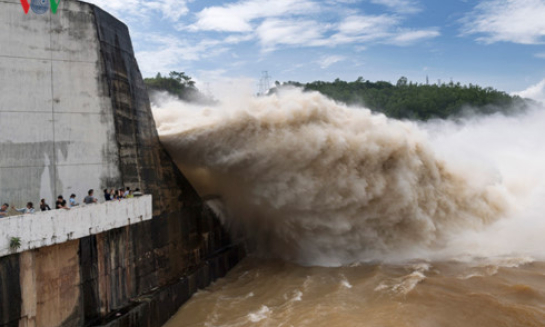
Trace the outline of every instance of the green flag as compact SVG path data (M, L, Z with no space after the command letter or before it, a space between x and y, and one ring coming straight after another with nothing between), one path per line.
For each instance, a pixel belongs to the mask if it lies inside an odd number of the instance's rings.
M54 0L50 0L52 14L53 13L55 14L57 12L58 6L60 2L60 0L56 1Z

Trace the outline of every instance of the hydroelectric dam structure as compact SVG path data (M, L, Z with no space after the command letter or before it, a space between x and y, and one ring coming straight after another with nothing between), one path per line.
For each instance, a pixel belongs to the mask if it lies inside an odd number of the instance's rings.
M89 189L95 189L95 197L102 198L102 189L123 187L140 188L144 196L136 198L84 206L67 210L52 210L29 215L16 215L0 219L0 327L111 326L157 327L163 325L194 292L227 273L245 254L243 245L231 239L214 214L197 194L159 142L146 88L135 58L128 29L122 22L94 5L74 0L61 0L55 13L50 10L41 14L24 11L19 0L0 0L0 201L21 208L30 200L37 206L42 197L52 206L58 195L78 194L80 201Z

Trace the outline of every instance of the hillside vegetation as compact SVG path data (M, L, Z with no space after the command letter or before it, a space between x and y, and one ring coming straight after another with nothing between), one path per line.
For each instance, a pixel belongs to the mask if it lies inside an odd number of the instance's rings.
M194 102L208 104L213 103L214 100L200 92L196 87L194 82L191 77L182 72L171 71L168 76L163 76L159 73L153 78L145 78L144 82L150 92L152 103L155 99L155 95L153 91L159 92L163 91L167 92L171 95L175 96L179 99L188 102Z
M409 82L406 77L401 77L395 85L385 81L371 82L360 77L356 81L348 82L337 79L332 82L317 81L305 84L291 81L284 83L276 82L276 86L270 90L269 94L273 94L283 87L289 87L293 86L301 88L305 91L317 91L336 101L352 105L364 106L374 111L383 113L390 117L400 119L427 120L434 118L443 118L460 116L466 112L481 114L489 114L499 112L509 114L523 111L529 107L531 100L523 99L489 87L483 88L474 84L463 85L459 83L437 84L420 84ZM184 101L211 104L217 102L210 96L206 96L195 87L195 82L189 76L182 72L171 71L169 76L163 76L159 73L153 78L144 78L145 83L150 91L165 91ZM154 97L152 93L152 102Z
M525 110L529 104L526 100L489 87L485 88L473 84L463 85L459 83L437 84L418 84L410 82L405 77L401 77L395 85L384 81L371 82L360 77L356 81L348 82L337 79L332 82L316 81L311 83L303 84L298 82L276 83L273 93L279 88L290 86L300 87L307 91L317 91L334 100L351 105L362 105L374 111L383 113L390 117L401 119L410 119L427 120L433 118L443 118L460 115L466 110L482 114L488 114L497 112L512 113Z

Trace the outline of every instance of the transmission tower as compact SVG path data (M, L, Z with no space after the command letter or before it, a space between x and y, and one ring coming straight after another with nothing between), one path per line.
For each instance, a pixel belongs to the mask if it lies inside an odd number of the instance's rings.
M267 93L270 88L270 80L271 76L269 76L268 71L262 71L261 80L260 78L259 87L259 91L258 95L263 95L267 94Z
M211 100L213 99L213 95L211 91L210 84L211 83L207 82L205 84L206 87L205 94L208 99Z

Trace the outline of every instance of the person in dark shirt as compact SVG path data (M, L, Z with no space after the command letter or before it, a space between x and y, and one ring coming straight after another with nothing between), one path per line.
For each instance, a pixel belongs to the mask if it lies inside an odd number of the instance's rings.
M56 203L56 209L69 209L66 205L66 200L64 200L62 195L59 195L57 200Z
M90 204L97 203L98 201L97 199L93 197L94 190L92 189L91 188L88 192L88 197L87 195L84 199L84 203L86 204Z
M110 201L111 199L110 193L108 189L104 189L104 195L105 201Z
M45 199L41 199L40 203L40 207L41 211L44 211L51 210L49 205L45 202Z

